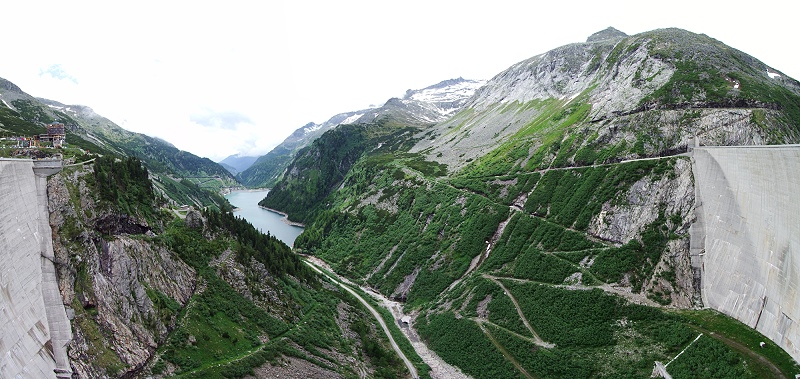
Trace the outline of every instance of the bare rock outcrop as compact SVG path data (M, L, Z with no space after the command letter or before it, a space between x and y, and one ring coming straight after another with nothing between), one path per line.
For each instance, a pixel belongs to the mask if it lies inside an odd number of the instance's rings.
M642 291L674 307L688 308L700 305L699 288L695 288L689 252L689 227L694 220L694 180L689 160L685 158L676 160L671 172L658 177L647 176L634 183L627 191L622 202L603 204L601 212L592 219L587 232L602 239L620 244L624 244L639 237L644 230L660 216L667 218L667 227L674 231L675 238L670 240L659 262L653 262L655 268L651 277L643 283Z
M79 377L90 378L115 377L142 367L174 326L177 316L176 306L169 307L168 303L183 307L192 295L196 284L196 273L172 252L143 234L151 230L146 224L135 218L99 208L83 177L92 174L91 169L83 168L64 172L51 178L48 184L50 220L54 238L54 251L62 298L72 317L74 337L68 348L74 371Z
M248 265L241 264L236 258L235 252L227 250L211 261L210 266L214 267L217 275L241 295L276 317L282 319L291 319L292 315L288 302L283 299L286 295L277 289L276 279L267 269L264 264L252 257Z
M688 231L689 224L693 217L694 199L694 184L691 169L691 165L687 159L677 159L673 168L674 176L668 175L657 177L647 176L634 183L626 193L624 202L612 204L610 201L604 204L600 213L591 220L587 232L602 239L622 244L626 243L640 234L645 227L657 219L662 207L665 217L674 215L679 216L682 221L680 226L681 230Z
M205 221L199 211L192 210L187 213L185 221L187 226L194 229L198 229L202 230L205 224Z

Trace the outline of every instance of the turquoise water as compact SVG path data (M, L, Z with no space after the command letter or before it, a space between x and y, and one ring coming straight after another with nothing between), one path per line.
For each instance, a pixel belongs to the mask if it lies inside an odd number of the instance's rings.
M269 190L262 190L258 191L235 191L225 196L234 207L239 208L234 214L247 220L263 233L268 232L291 247L298 235L304 231L302 227L290 225L284 222L284 216L264 209L258 206L258 202L266 196Z

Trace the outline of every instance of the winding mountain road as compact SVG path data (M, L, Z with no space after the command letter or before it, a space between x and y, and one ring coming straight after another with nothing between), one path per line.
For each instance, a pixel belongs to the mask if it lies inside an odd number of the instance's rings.
M380 314L366 301L357 293L340 281L324 272L316 265L308 259L303 259L303 262L313 269L341 287L353 296L357 298L371 313L378 322L389 340L392 347L398 355L403 361L411 375L415 379L419 378L418 374L414 366L401 350L394 339Z

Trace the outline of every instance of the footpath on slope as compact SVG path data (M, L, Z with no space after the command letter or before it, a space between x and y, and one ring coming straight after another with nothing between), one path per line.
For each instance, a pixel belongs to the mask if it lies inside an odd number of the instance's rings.
M486 327L484 323L478 323L479 327L484 334L489 340L508 361L524 376L529 379L534 379L534 377L524 369L520 363L512 354L507 351L503 345L498 342Z
M414 379L420 378L414 366L398 346L382 317L369 303L353 290L339 280L332 277L323 271L314 263L308 259L302 260L310 267L341 287L353 296L357 298L370 312L380 325L389 340L392 347L400 358L401 358Z
M537 334L530 324L522 311L521 307L516 299L508 289L503 285L501 281L494 277L484 275L485 278L489 279L499 286L510 299L514 305L519 316L525 326L529 331L533 337L536 345L547 348L551 348L555 346L554 344L546 342Z

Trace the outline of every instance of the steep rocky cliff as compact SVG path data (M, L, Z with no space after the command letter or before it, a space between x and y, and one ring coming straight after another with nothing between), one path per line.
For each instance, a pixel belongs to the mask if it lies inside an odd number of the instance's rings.
M136 160L98 159L95 163L68 168L51 178L48 185L50 218L60 293L72 322L73 337L67 348L72 369L79 378L168 377L180 374L192 377L215 378L289 374L294 370L318 377L348 377L370 375L396 377L405 375L387 341L366 312L353 298L329 284L323 284L280 240L257 232L250 224L225 212L189 210L183 220L164 207L150 182L139 180L148 173Z
M72 311L75 336L69 347L69 354L76 372L83 378L114 377L144 366L171 329L175 327L179 309L185 305L196 287L196 275L193 269L177 258L174 253L143 238L116 229L103 234L103 220L119 214L97 205L96 196L86 183L94 173L89 167L68 170L50 179L48 187L52 227L55 235L54 244L63 301ZM134 218L127 225L143 225Z

